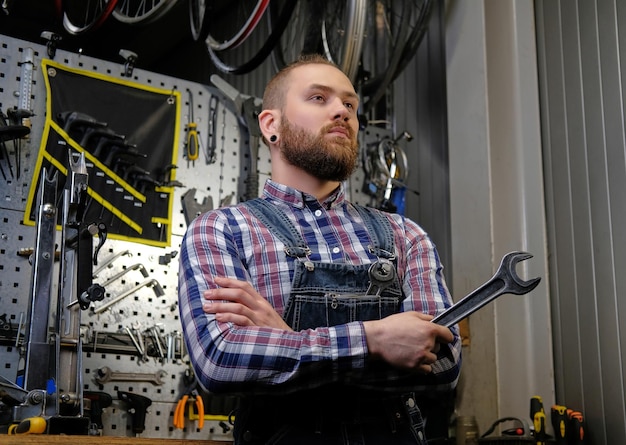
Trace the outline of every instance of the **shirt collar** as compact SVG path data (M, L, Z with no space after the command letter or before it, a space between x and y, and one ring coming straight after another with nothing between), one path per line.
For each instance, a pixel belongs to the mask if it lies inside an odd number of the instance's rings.
M264 185L263 196L275 201L280 201L286 204L300 209L304 208L306 202L314 201L317 202L317 200L314 196L285 185L273 181L269 178ZM344 203L346 198L344 185L342 182L338 188L321 204L324 208L329 209Z

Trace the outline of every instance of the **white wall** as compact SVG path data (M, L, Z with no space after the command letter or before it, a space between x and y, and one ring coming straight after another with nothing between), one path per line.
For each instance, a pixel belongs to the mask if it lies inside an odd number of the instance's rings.
M459 394L458 415L476 415L482 432L499 417L514 416L529 420L529 399L534 395L541 395L548 412L554 401L553 367L550 326L543 185L533 4L532 0L449 0L446 15L446 49L450 173L453 294L458 300L489 279L497 269L503 255L514 250L528 251L535 256L517 266L518 273L525 278L542 277L542 283L532 292L524 296L505 295L470 317L471 344L464 349L464 362Z

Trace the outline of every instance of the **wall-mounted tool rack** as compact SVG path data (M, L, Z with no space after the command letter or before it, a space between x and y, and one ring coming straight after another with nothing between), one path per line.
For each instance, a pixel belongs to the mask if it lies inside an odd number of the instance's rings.
M187 419L185 430L172 426L175 407L184 390L183 377L188 367L177 307L178 249L189 219L197 212L241 200L246 189L248 132L241 123L231 99L213 85L205 85L134 69L131 78L125 77L125 64L94 59L78 54L57 50L53 61L68 67L180 93L181 117L171 225L170 245L161 247L108 238L99 254L99 266L94 266L93 281L105 285L106 296L81 314L81 334L83 341L83 391L102 392L112 395L112 404L103 411L101 434L107 436L134 436L127 402L118 399L118 391L138 394L151 400L141 437L228 440L231 436L230 426L220 415L206 422L202 430L197 429L197 422ZM45 46L0 35L0 108L5 114L9 109L27 107L34 113L25 123L31 129L27 136L5 141L6 153L0 153L0 164L3 168L0 182L0 376L12 381L18 381L18 371L23 367L24 323L28 310L32 268L29 260L35 241L35 227L23 223L43 133L46 109L46 92L41 71L41 61L48 56ZM198 158L190 161L186 146L188 124L194 120L198 134ZM350 180L352 200L366 204L370 198L362 192L363 174L360 169ZM270 172L268 151L261 145L258 159L259 183L261 187ZM361 133L362 145L389 136L389 130L370 127Z

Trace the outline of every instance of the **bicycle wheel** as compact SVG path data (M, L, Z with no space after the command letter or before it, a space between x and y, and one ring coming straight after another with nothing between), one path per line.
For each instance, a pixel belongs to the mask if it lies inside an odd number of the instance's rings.
M193 40L195 41L203 41L208 37L210 20L213 10L210 5L207 5L207 2L211 3L210 0L189 0L188 2L189 10L190 28Z
M220 71L231 74L243 74L248 73L258 67L268 56L276 45L289 22L297 2L292 0L272 0L279 12L277 20L273 21L267 13L264 19L255 29L251 36L247 38L243 45L226 50L219 51L214 49L207 40L207 49L213 63ZM213 32L214 23L211 26L211 34Z
M120 22L133 25L138 24L148 24L162 17L170 11L173 6L177 3L177 0L118 0L118 4L113 12L113 16Z
M288 27L272 55L277 71L303 54L320 53L341 68L352 81L356 79L367 14L367 0L352 0L348 1L338 0L299 0L299 5L293 15ZM273 12L270 5L270 12Z
M361 70L359 74L359 84L361 95L365 98L363 108L366 113L371 111L374 107L387 92L390 85L403 70L413 57L426 31L431 9L432 0L405 0L401 2L390 0L370 0L367 30L363 44L361 63Z
M74 35L80 35L93 30L101 26L112 13L117 4L118 0L63 0L61 4L63 12L63 25L67 32Z
M222 2L216 4L214 12L215 20L228 25L223 27L214 26L211 32L208 36L207 43L214 51L223 51L235 48L245 41L256 27L263 16L271 0L237 0L234 8L232 0L228 3Z
M347 2L340 0L327 0L326 8L321 26L321 37L326 58L339 66L352 82L356 80L365 30L368 5L367 0L354 0Z

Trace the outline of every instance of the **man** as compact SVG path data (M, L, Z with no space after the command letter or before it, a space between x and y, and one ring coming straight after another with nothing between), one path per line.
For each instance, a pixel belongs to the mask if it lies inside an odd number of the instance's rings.
M415 404L415 391L452 391L459 377L461 347L458 332L430 322L431 318L452 304L436 249L420 226L403 217L353 205L347 201L342 182L354 171L358 160L357 123L358 97L349 79L336 67L317 55L299 60L275 76L267 85L258 122L271 155L272 178L265 184L262 198L205 213L191 223L181 247L179 294L181 317L189 354L199 382L210 392L242 394L241 407L235 414L235 444L301 444L318 443L425 444L420 413Z

